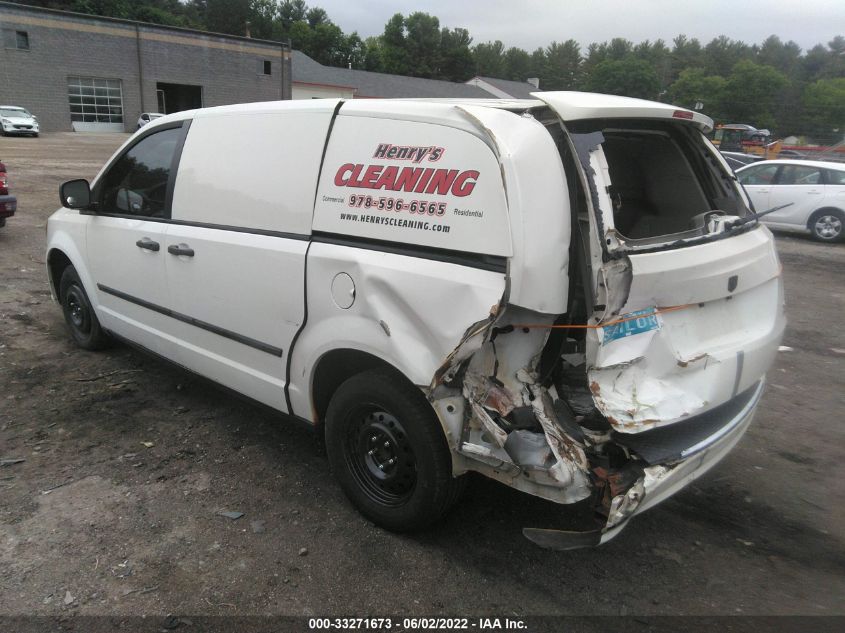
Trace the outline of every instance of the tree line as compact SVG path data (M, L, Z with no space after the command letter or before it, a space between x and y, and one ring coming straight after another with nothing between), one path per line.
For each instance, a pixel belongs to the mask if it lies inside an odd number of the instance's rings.
M651 99L700 110L718 122L749 123L781 135L807 135L820 142L835 142L845 135L845 36L803 51L797 44L772 35L760 44L749 44L720 35L706 44L680 34L669 43L660 40L635 43L621 37L589 45L584 51L574 39L552 42L531 52L496 41L474 44L468 29L443 27L437 17L423 12L392 15L379 36L362 39L356 31L346 35L321 7L309 7L304 0L17 0L23 3L53 8L279 41L290 40L292 46L325 65L460 82L477 75L520 81L537 76L542 90L583 90Z

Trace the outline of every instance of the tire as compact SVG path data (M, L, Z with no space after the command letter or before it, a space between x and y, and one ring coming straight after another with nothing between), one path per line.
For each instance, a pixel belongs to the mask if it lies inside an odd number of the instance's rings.
M76 271L71 265L64 269L61 277L59 294L65 320L70 330L71 336L76 344L80 347L87 350L98 350L107 347L111 342L108 336L102 329L85 291L82 283Z
M845 237L845 214L841 211L837 209L822 209L813 213L808 223L808 227L811 232L813 239L823 242L837 242L842 241Z
M451 455L441 426L422 392L399 376L384 370L372 370L355 375L344 382L337 390L330 401L325 420L326 449L330 465L344 493L361 513L376 524L391 531L404 532L422 529L442 517L457 500L464 486L464 478L453 479Z

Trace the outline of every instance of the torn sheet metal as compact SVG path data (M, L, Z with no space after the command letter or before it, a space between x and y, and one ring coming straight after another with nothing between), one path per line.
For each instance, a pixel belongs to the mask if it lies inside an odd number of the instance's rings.
M590 387L596 406L617 430L623 432L635 432L654 427L666 421L673 421L691 415L704 407L706 402L695 393L687 389L682 389L669 381L653 375L643 366L636 364L620 368L594 369L589 372Z
M534 398L531 403L535 414L542 427L550 447L556 459L556 464L549 470L552 477L564 485L571 486L578 489L577 494L586 497L590 495L590 487L586 474L590 468L582 445L566 433L558 421L556 415L551 398L546 391L538 388L532 391Z
M554 317L509 305L499 318L482 333L477 329L465 338L466 349L457 348L440 372L441 380L451 380L450 389L460 388L466 403L461 439L455 447L467 460L467 467L498 478L504 473L512 473L511 485L523 489L530 487L532 493L568 504L591 495L589 466L582 435L576 424L573 429L560 419L550 392L538 380L537 370L550 330L545 328L515 328L510 324L524 322L552 325ZM441 386L432 391L433 399L437 400ZM485 471L484 466L496 468L495 474ZM479 346L478 335L484 336Z

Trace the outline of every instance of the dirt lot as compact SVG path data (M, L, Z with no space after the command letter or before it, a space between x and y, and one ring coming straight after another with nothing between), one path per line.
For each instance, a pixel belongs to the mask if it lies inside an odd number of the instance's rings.
M472 479L464 502L443 524L422 535L398 536L372 526L351 508L330 476L325 457L311 432L234 398L177 369L122 346L100 353L81 352L70 343L58 306L51 301L44 265L45 221L58 204L58 183L77 176L91 178L125 136L56 134L34 139L0 139L0 156L10 170L12 192L19 197L18 213L0 232L0 459L25 458L24 462L0 467L0 614L203 614L366 615L695 614L845 614L845 470L843 456L845 245L821 245L799 237L778 237L787 290L789 327L768 387L755 423L735 451L714 471L663 505L637 518L616 540L596 550L562 553L540 550L521 536L522 526L566 526L565 510L480 478ZM218 515L220 511L244 512L238 521Z

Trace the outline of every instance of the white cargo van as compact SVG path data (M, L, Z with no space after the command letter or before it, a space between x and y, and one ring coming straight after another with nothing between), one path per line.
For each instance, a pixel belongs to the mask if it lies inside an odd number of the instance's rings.
M731 171L705 137L712 122L700 114L657 103L588 93L536 93L536 100L331 100L247 104L178 113L152 121L121 147L92 183L72 181L62 185L62 207L49 220L47 263L52 286L76 343L95 350L112 337L130 342L313 426L324 432L330 464L346 494L364 515L388 529L411 530L434 521L456 502L465 472L476 471L518 489L561 504L592 503L598 519L579 533L530 528L524 534L543 546L562 549L599 544L613 537L631 516L661 501L713 466L736 444L751 420L785 325L781 271L771 234L757 220Z

